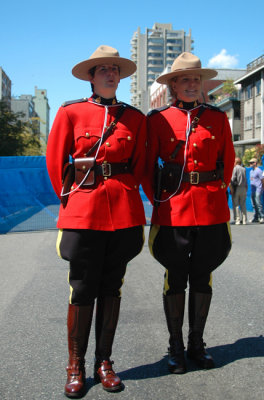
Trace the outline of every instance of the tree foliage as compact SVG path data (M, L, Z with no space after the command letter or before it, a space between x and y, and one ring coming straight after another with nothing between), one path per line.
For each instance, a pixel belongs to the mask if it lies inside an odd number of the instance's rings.
M234 81L230 79L226 80L223 84L223 86L222 90L224 94L227 94L231 96L231 95L235 95L237 94L237 90L234 84Z
M264 150L264 145L262 144L255 145L257 146L245 150L242 160L244 165L247 166L249 166L249 162L251 158L257 158L259 164L262 164L263 162Z
M11 111L5 102L0 101L0 156L11 156L34 155L41 155L42 151L39 134L39 130L31 124L27 122L22 122L21 119L24 114L22 113L15 113Z

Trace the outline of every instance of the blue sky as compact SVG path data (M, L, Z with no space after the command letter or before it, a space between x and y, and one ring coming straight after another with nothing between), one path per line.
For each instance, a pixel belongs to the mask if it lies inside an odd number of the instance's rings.
M34 95L34 87L47 90L50 108L50 124L52 124L58 108L64 101L86 97L90 94L90 83L73 78L71 68L77 63L88 58L100 44L106 44L118 49L120 56L130 58L130 39L139 26L143 34L146 28L151 28L155 22L172 24L175 30L184 30L188 33L190 29L194 40L194 54L200 57L203 67L224 68L243 68L254 59L264 54L264 0L254 0L249 3L235 0L209 1L155 1L136 0L128 2L98 0L94 1L86 0L68 1L70 0L22 1L8 1L1 3L0 44L0 65L12 81L12 95L30 94ZM118 99L130 103L130 78L121 81L117 93Z

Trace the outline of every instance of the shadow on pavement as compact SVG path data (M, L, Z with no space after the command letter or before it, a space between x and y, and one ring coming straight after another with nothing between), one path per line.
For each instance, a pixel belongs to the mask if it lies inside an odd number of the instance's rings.
M252 337L240 339L233 343L209 348L207 348L208 352L213 356L216 366L215 368L220 368L235 361L242 359L260 357L264 357L264 338L262 335L258 337ZM162 359L152 364L146 364L120 372L116 372L123 381L128 380L138 380L142 379L155 378L163 376L170 375L167 366L167 356L164 356ZM187 359L189 373L190 371L199 369L193 362Z

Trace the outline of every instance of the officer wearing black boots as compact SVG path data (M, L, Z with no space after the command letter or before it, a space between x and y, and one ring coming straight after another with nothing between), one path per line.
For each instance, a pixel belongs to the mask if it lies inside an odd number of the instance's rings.
M207 369L214 367L214 361L205 348L203 335L212 296L212 271L224 261L231 248L229 224L230 215L226 197L226 189L230 183L234 160L234 151L229 123L225 113L214 107L199 102L203 80L210 79L217 75L217 71L202 68L199 58L186 51L176 58L169 73L160 76L156 82L167 84L174 99L172 105L149 112L147 124L148 133L147 166L143 188L149 199L154 204L149 237L149 245L151 253L165 268L165 274L163 294L164 309L169 333L169 350L168 367L170 372L177 374L185 373L187 369L184 351L184 343L182 329L184 317L186 288L189 283L189 327L187 356L195 361L199 367Z

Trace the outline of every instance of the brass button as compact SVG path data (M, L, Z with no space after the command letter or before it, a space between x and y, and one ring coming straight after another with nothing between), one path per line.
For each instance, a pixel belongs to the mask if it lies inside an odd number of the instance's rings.
M214 140L215 138L215 136L210 137Z
M165 189L163 189L163 192L166 193L168 191Z
M105 177L104 176L104 180L107 180L109 178Z
M74 188L74 186L71 186L71 190L75 189Z
M194 145L192 146L197 147L197 144L195 143L192 144Z
M130 141L132 139L131 136L129 136L126 138Z
M173 138L171 138L171 142L174 142L175 139Z
M91 135L87 132L85 133L86 137L89 137Z
M134 188L137 189L137 185L134 185Z
M110 147L110 143L108 142L106 142L106 146Z
M85 170L86 168L85 164L84 166L83 164L82 169Z
M108 162L105 160L102 162L105 164Z
M196 160L194 160L194 164L197 164L199 162Z
M196 132L195 128L192 128L192 132Z

